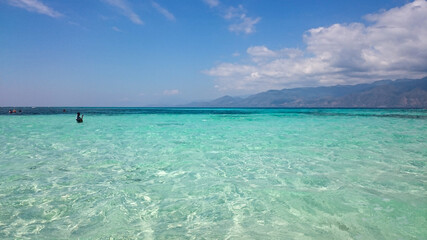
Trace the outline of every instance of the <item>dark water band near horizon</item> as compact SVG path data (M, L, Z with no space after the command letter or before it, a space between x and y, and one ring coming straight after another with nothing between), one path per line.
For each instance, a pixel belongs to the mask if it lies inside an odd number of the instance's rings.
M22 113L8 114L9 108L0 108L0 239L299 239L425 239L427 235L427 110L413 109L289 109L153 108L59 108L14 108ZM83 124L75 123L76 111L85 115Z
M192 107L188 108L180 107L0 107L0 115L43 115L66 114L75 114L78 112L89 115L106 115L129 114L218 114L222 115L231 114L283 114L287 115L298 114L302 114L322 116L343 116L388 117L417 118L427 118L427 109L404 109L398 108L394 109L374 108L212 108ZM17 113L9 113L15 109Z

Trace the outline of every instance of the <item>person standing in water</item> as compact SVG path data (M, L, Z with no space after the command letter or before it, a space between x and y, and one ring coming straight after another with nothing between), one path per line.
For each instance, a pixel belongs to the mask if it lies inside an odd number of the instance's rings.
M80 115L80 111L79 113L78 111L76 120L78 123L82 123L83 121L83 116L85 115L81 115L81 118Z

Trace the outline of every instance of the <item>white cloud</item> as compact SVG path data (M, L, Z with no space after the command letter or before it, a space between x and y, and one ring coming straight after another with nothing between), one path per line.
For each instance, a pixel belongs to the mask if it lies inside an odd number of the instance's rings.
M168 96L176 95L180 93L178 89L172 89L170 90L165 90L163 91L163 95L170 95Z
M121 13L131 20L133 23L142 25L143 23L143 22L137 14L131 8L126 0L102 0L105 2L116 8L118 8L121 12Z
M253 46L255 47L250 47L247 49L247 53L252 56L259 57L272 57L277 56L277 53L271 50L264 46Z
M228 7L221 5L219 1L209 0L205 0L205 4L206 2L211 8L216 7L221 14L224 19L231 22L228 28L230 32L250 34L255 32L255 26L261 19L260 17L252 18L253 17L248 17L246 13L246 9L241 5L236 6L238 7L228 6Z
M8 3L13 6L22 8L28 10L26 11L35 12L56 18L63 16L62 14L54 10L46 5L40 1L36 0L8 0Z
M169 20L174 21L175 21L175 16L166 9L161 6L157 3L156 2L152 2L152 6L160 13Z
M215 7L219 5L220 4L219 0L205 0L203 1L211 7Z
M257 24L261 19L262 18L258 17L254 19L251 18L246 16L245 14L244 14L240 16L240 21L229 26L229 30L232 32L240 33L241 32L247 34L249 34L255 32L255 24Z
M265 46L253 46L247 49L247 53L250 58L250 63L220 63L215 67L204 72L216 78L218 88L227 91L236 90L257 91L275 88L342 84L353 84L383 79L412 78L427 76L427 23L427 2L423 0L417 0L401 7L366 16L370 24L366 25L361 23L337 24L327 27L321 27L308 30L304 36L307 46L305 50L293 49L270 50Z
M244 15L246 11L243 6L244 5L238 5L238 7L235 7L231 6L227 8L226 7L224 11L223 9L223 16L225 19L229 19L238 18L242 15Z

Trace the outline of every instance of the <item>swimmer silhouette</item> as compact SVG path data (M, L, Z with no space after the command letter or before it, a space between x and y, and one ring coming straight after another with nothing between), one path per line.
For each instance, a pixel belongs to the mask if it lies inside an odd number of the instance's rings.
M76 120L78 123L82 123L83 121L83 116L84 116L83 114L80 118L80 111L79 113L78 111Z

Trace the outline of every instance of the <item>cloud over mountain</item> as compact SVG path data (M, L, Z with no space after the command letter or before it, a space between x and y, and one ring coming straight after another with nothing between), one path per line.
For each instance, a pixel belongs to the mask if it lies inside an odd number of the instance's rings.
M327 27L310 28L303 37L307 47L303 50L299 49L285 49L273 50L265 46L253 46L247 49L247 55L250 60L243 63L238 62L234 63L224 62L203 72L216 78L217 88L227 91L236 90L249 91L288 87L313 86L369 82L380 79L417 78L427 75L427 12L427 2L423 0L417 0L400 7L365 16L368 23L335 24Z

